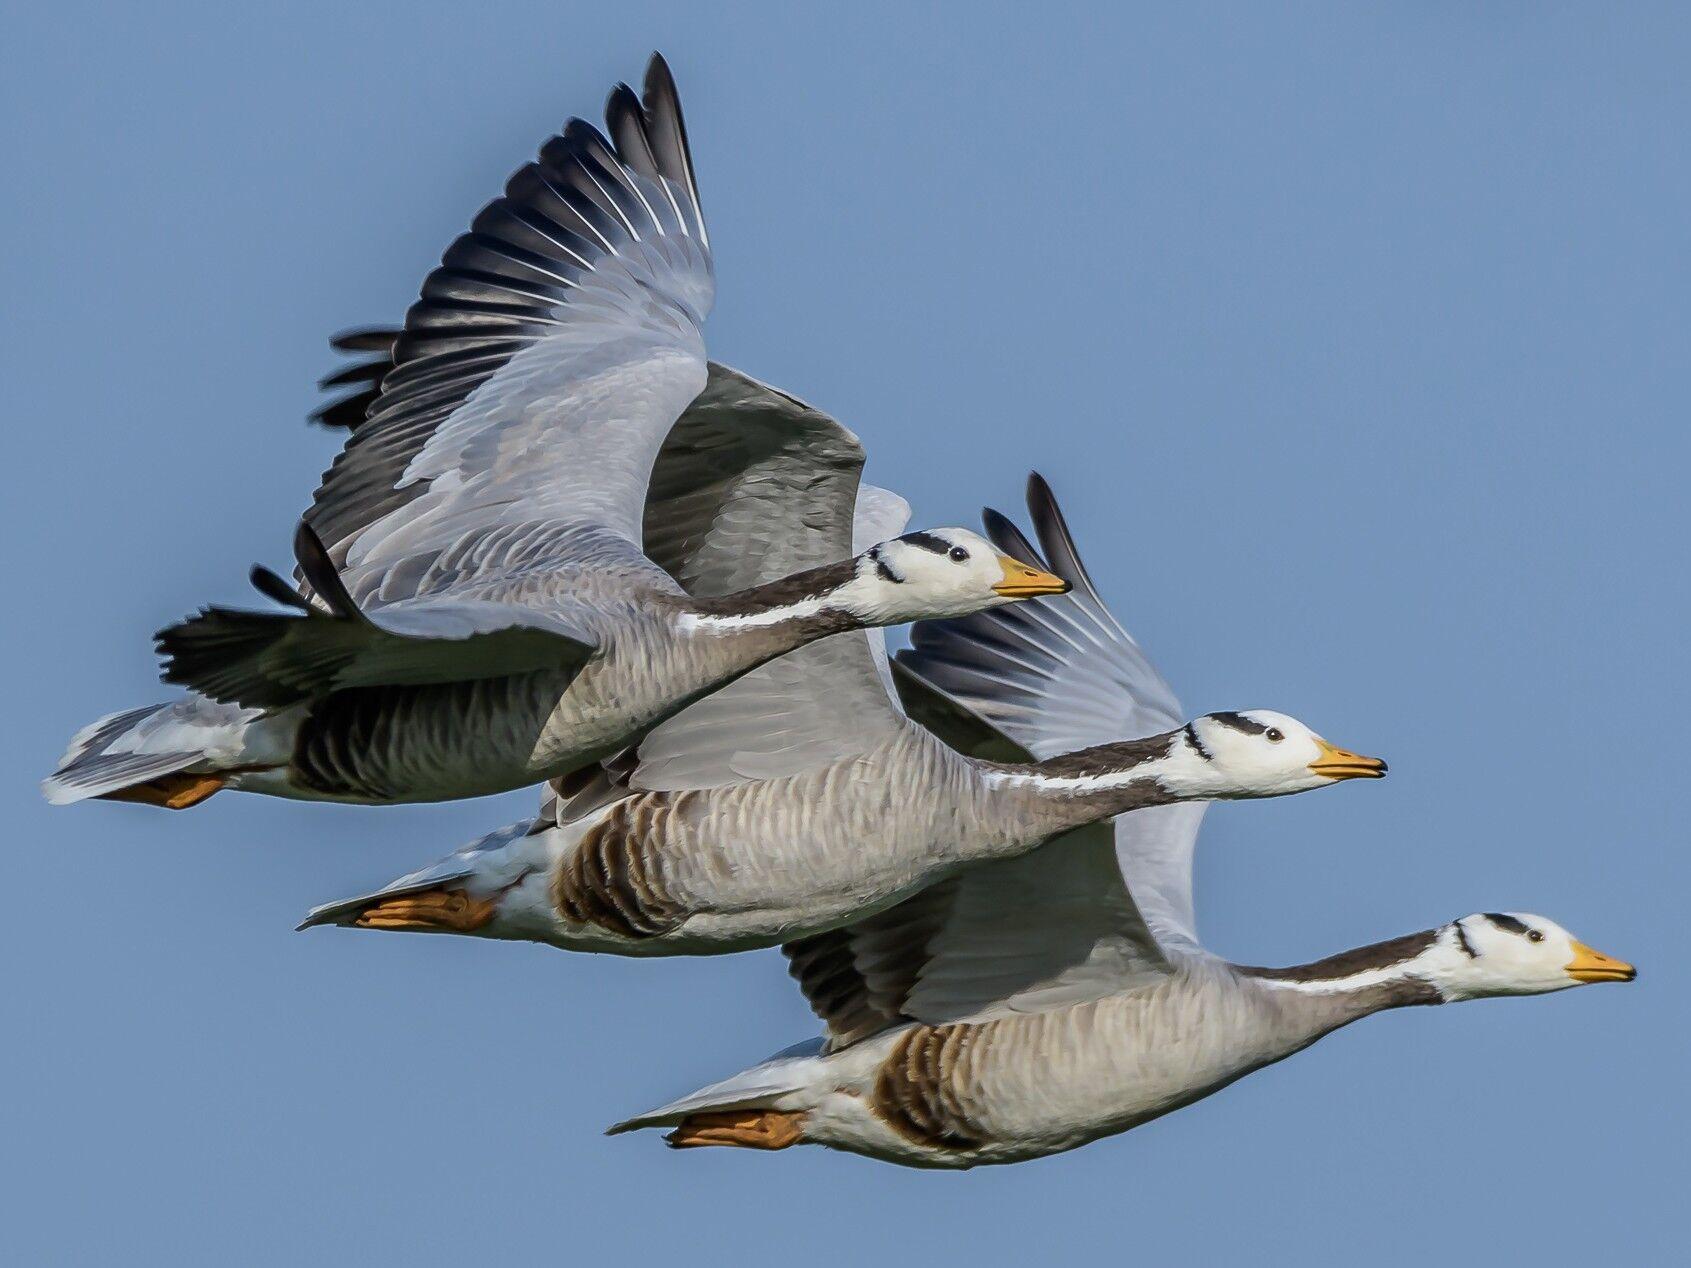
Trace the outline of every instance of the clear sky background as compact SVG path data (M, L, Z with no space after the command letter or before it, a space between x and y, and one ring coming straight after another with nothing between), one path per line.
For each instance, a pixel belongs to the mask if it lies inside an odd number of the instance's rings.
M1687 1087L1685 516L1691 15L1679 4L1398 4L894 5L293 3L266 13L59 1L11 11L0 56L5 419L6 699L0 1245L13 1263L571 1262L598 1263L1659 1263L1683 1240ZM777 954L643 964L514 945L291 928L308 906L388 879L530 809L530 795L430 808L329 808L228 794L186 815L104 803L49 810L34 788L79 724L160 697L148 635L205 600L247 600L246 567L287 564L290 531L336 441L303 425L334 329L399 318L440 251L567 114L589 114L656 46L671 57L685 102L720 274L712 352L836 412L867 440L873 477L908 494L922 523L972 523L983 501L1014 511L1030 465L1052 478L1105 592L1192 709L1274 706L1393 764L1387 782L1212 811L1197 867L1201 929L1220 952L1255 963L1295 962L1490 908L1540 911L1643 970L1637 985L1397 1013L1363 1023L1184 1112L1057 1159L965 1174L922 1174L820 1150L668 1152L654 1135L604 1139L602 1127L815 1032Z

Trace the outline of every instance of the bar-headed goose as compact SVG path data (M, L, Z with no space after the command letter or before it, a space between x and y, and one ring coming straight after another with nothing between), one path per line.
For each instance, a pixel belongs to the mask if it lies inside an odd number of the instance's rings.
M712 571L724 557L770 549L761 508L775 486L813 491L812 515L849 519L864 453L852 433L799 401L706 360L700 327L714 295L712 260L675 87L663 59L653 56L642 99L624 84L609 97L606 135L575 119L479 215L427 280L387 358L349 372L379 385L355 399L368 410L323 481L295 539L302 591L259 569L253 583L285 611L208 610L158 636L168 680L198 693L177 703L107 716L78 735L44 790L53 802L103 797L185 808L226 787L305 799L371 803L443 800L518 787L594 763L699 696L789 649L842 630L964 612L1062 590L1059 580L1006 557L961 528L909 534L851 560L805 553L805 567L708 600L687 594L673 574L678 565ZM674 503L665 539L641 541L652 502ZM687 560L714 515L711 557Z
M1067 1150L1178 1109L1370 1013L1401 1006L1553 991L1589 982L1632 980L1633 968L1587 948L1550 920L1526 914L1486 913L1305 965L1273 970L1229 964L1204 951L1194 932L1191 857L1203 810L1201 805L1147 810L1073 831L1022 857L976 864L904 903L849 926L787 945L792 969L828 1035L615 1128L666 1127L676 1147L726 1145L770 1149L811 1142L912 1166L954 1168L1019 1161ZM1012 745L1037 755L1134 730L1168 726L1177 716L1173 695L1096 595L1048 491L1036 479L1029 500L1050 567L1076 584L1070 596L1021 611L920 627L898 666L913 706L965 748ZM1024 545L1007 522L993 519L996 541Z
M1278 796L1383 773L1384 763L1335 748L1291 717L1263 711L1210 714L1181 726L1170 712L1162 728L1140 726L1146 705L1120 696L1103 704L1107 733L1144 737L1006 763L960 752L905 716L892 699L870 635L854 631L811 645L761 668L669 720L590 779L561 781L551 806L532 824L514 825L376 893L316 909L301 926L332 924L535 940L566 948L640 955L707 954L771 945L827 929L900 901L975 861L1019 856L1054 834L1130 811L1206 799ZM717 585L744 586L781 560L743 552L725 560ZM820 552L849 550L843 523L808 529ZM804 500L794 497L780 513L787 543L806 533ZM1076 650L1115 659L1120 651L1095 641Z

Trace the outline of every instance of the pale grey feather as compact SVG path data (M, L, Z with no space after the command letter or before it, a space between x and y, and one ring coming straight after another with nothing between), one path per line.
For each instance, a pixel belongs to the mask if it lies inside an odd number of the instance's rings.
M1171 688L1106 606L1082 561L1062 513L1045 481L1036 474L1029 480L1028 499L1039 541L1037 550L1006 518L988 512L987 533L1002 550L1043 564L1073 584L1071 592L944 622L920 622L912 629L912 647L898 656L899 665L930 688L1037 757L1044 758L1106 742L1160 733L1178 726L1183 712ZM1199 951L1192 894L1192 855L1206 805L1199 802L1143 809L1115 820L1117 852L1125 878L1150 928L1165 946Z
M548 564L652 579L638 547L647 481L663 440L683 410L707 384L701 325L715 293L712 267L674 87L662 58L653 57L643 103L621 88L606 106L612 144L587 123L573 119L475 220L471 230L449 249L409 313L378 395L320 488L308 516L361 602L389 602L430 589L451 589L464 578ZM603 531L590 541L565 529L592 524ZM496 548L464 552L471 541L496 542Z

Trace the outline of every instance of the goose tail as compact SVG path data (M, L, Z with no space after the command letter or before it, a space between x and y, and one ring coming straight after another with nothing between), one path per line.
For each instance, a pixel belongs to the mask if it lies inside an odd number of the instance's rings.
M496 933L492 926L498 914L502 896L545 863L547 844L536 820L510 824L475 841L434 864L401 877L376 890L313 908L295 930L329 926L417 932Z
M665 1140L673 1149L720 1145L778 1150L802 1142L805 1113L811 1107L811 1090L823 1069L822 1040L814 1039L786 1049L761 1064L674 1101L610 1126L605 1134L614 1135L645 1128L670 1128Z
M171 703L109 714L77 732L53 773L41 783L44 795L51 804L66 804L87 799L129 800L181 810L204 800L226 784L225 772L244 752L247 729L259 712L194 696Z

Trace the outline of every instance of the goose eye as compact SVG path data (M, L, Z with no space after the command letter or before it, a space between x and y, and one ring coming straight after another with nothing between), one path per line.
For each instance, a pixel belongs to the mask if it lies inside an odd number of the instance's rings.
M1279 728L1270 727L1264 733L1266 738L1271 742L1278 743L1284 739L1284 734Z
M1526 936L1528 940L1535 943L1542 942L1544 937L1543 933L1538 930L1529 930Z
M953 546L948 553L951 560L959 563L967 561L969 557L968 551L964 548L960 546Z

